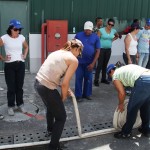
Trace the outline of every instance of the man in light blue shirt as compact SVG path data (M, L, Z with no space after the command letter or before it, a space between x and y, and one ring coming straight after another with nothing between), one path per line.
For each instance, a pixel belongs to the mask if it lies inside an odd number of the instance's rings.
M143 28L143 30L142 30L138 33L139 37L138 44L138 50L139 56L138 65L143 66L141 67L146 67L147 63L148 63L149 55L149 51L150 35L150 19L147 19L146 22L145 26Z

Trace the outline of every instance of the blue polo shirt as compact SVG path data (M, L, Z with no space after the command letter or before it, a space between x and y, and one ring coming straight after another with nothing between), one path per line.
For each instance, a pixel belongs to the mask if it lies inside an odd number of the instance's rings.
M80 40L80 42L81 40L84 46L82 54L82 56L83 57L79 58L78 57L79 63L83 64L87 64L85 63L89 64L92 63L95 56L96 49L100 49L100 41L98 36L94 33L93 33L90 35L86 35L84 31L77 33L75 37L75 38Z

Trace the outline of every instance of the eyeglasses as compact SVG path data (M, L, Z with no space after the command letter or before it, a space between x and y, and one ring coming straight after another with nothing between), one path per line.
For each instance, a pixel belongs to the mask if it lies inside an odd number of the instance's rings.
M113 27L115 25L113 24L108 23L108 25Z
M21 29L13 28L14 31L21 31Z

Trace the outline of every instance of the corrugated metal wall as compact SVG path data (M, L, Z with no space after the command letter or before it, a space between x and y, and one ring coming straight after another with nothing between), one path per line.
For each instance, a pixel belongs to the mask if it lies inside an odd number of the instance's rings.
M89 20L94 22L95 18L99 16L105 19L108 18L113 17L117 17L119 21L120 20L126 20L130 21L134 18L143 19L141 18L146 18L150 17L150 0L29 0L30 4L30 29L31 33L40 33L41 29L41 24L47 20L59 20L63 19L68 20L69 24L69 32L72 32L72 28L75 26L77 30L78 31L84 30L83 29L83 25L85 21Z

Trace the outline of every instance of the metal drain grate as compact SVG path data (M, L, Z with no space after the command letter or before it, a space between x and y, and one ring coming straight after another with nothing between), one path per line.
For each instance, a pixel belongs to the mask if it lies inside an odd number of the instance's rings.
M77 127L66 127L68 128L64 128L62 135L62 138L68 137L77 136L78 134Z
M113 128L113 123L111 122L105 122L107 123L102 123L94 124L92 125L95 131L96 130L101 130L111 128Z
M2 145L13 144L14 142L13 135L9 136L0 136L0 145Z
M82 128L82 133L85 133L94 131L94 129L92 125L83 125Z
M11 144L27 143L32 142L46 141L50 139L51 138L46 136L46 132L41 131L37 130L39 131L25 132L24 133L22 132L14 135L8 136L1 136L0 139L0 145ZM106 129L111 128L113 127L112 122L107 122L105 123L97 123L97 124L95 123L91 124L93 123L86 125L82 125L82 133L86 133L94 131ZM61 138L71 137L79 135L78 134L78 130L76 126L72 127L68 127L64 128L63 133Z
M30 132L30 133L25 132L27 133L20 133L16 135L14 135L14 143L16 144L21 143L36 142L41 141L45 141L49 140L49 137L46 136L46 132L38 131L36 131L33 133Z

